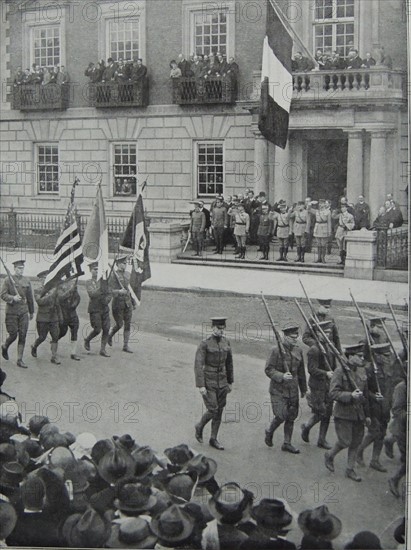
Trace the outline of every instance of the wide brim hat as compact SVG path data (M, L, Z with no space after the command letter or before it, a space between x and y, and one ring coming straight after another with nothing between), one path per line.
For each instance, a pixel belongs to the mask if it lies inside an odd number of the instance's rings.
M117 490L118 498L114 499L114 504L117 509L127 512L140 512L152 510L157 503L157 498L152 493L150 487L144 485L135 480L135 477L129 484L126 479L123 486Z
M349 543L344 546L345 550L382 550L381 542L378 536L373 533L369 531L362 531L357 533Z
M157 464L156 463L154 453L149 446L141 446L134 451L130 454L134 461L134 467L133 476L138 479L141 479L152 473Z
M160 539L169 542L176 542L183 541L190 537L193 531L195 522L193 517L183 510L180 506L174 504L167 508L164 512L152 519L150 526L151 531ZM182 527L177 534L176 530L177 525Z
M298 517L298 525L303 532L308 535L308 534L328 540L333 540L340 535L342 527L342 523L338 517L330 513L327 507L323 505L314 509L308 509L300 513Z
M104 544L108 548L142 548L153 548L157 541L157 537L151 533L148 522L142 518L138 517L125 519L121 524L113 524L109 540Z
M244 513L251 501L248 499L247 494L237 483L230 482L223 485L220 488L208 501L208 508L212 515L217 519L228 518L232 516L244 515Z
M194 456L194 454L190 448L185 444L180 445L165 449L164 454L169 459L171 463L176 465L183 466L187 464Z
M62 533L63 537L69 546L73 548L87 548L102 547L110 536L110 524L106 521L92 508L88 508L84 513L73 514L66 519L62 528Z
M0 540L6 539L14 529L17 521L17 515L14 507L10 503L6 502L0 502Z
M3 487L9 489L14 489L18 488L20 484L23 480L25 476L24 468L19 462L15 461L11 461L3 464L1 469L0 478L0 488Z
M284 528L290 525L293 520L293 515L289 512L287 510L283 501L278 499L262 499L259 504L253 507L251 511L251 515L257 522L260 525L264 528L270 530L276 530Z
M124 449L119 446L106 453L100 460L97 466L98 471L101 477L109 484L113 484L123 479L129 478L134 475L135 465L135 461L131 455Z
M202 484L206 482L212 478L215 474L217 470L217 462L213 459L200 454L194 457L186 464L185 469L189 472L193 472L197 473L198 477L198 484Z

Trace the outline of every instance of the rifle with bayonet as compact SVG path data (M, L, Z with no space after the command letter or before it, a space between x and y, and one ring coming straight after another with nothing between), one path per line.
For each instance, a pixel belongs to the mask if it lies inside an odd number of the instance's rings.
M332 372L332 368L328 359L328 354L322 342L317 333L312 326L299 303L295 299L295 302L304 320L307 324L314 339L321 353L322 353L327 370Z
M267 313L268 317L276 339L279 351L286 373L290 373L289 366L286 359L286 353L284 347L283 342L279 333L274 323L273 319L269 310L268 305L262 292L261 293L261 297Z
M406 352L408 358L409 351L408 344L408 343L402 331L400 330L397 318L391 304L388 299L388 297L386 297L388 307L389 307L392 316L398 333L400 337L405 353Z

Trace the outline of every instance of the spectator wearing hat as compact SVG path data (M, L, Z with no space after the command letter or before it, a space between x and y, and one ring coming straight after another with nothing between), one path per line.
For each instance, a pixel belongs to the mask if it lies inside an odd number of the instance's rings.
M97 282L98 266L98 262L94 262L89 265L92 278L86 282L86 288L90 299L88 308L88 312L90 316L90 323L93 330L84 340L84 346L86 351L90 351L90 341L102 332L100 352L100 356L109 357L106 351L106 347L108 340L110 329L110 316L108 303L111 301L112 295L110 289L106 281L101 279Z
M173 504L160 514L152 519L150 526L150 530L158 539L160 545L170 548L192 548L192 537L194 530L195 522L193 517L178 505Z
M11 504L7 502L0 502L0 548L7 547L6 540L14 529L17 521L17 516L15 508Z
M123 345L123 352L132 353L132 351L129 347L129 342L131 331L132 312L136 305L133 300L129 289L130 279L130 275L126 271L127 260L128 256L124 255L116 259L117 270L113 272L110 279L111 291L113 296L112 305L112 312L115 323L114 327L110 330L108 338L108 344L112 347L114 335L124 326Z
M359 195L358 200L354 207L355 230L359 230L363 228L370 229L370 209L369 205L365 201L364 195Z
M266 363L265 372L271 381L269 390L274 417L265 433L265 442L268 447L273 447L273 433L284 422L284 441L281 450L297 455L300 451L291 444L291 440L295 421L298 415L299 405L299 399L298 392L300 391L302 398L307 393L307 388L303 356L302 351L297 342L299 331L299 326L289 322L283 328L284 341L282 348L274 347Z
M227 227L228 223L227 209L224 205L222 197L217 197L215 206L212 208L211 215L211 227L213 232L216 245L215 254L222 254L224 249L224 233Z
M339 365L334 371L330 386L330 394L335 403L333 413L336 433L338 439L331 451L326 451L324 456L327 469L334 473L334 458L343 449L348 448L348 453L346 477L360 483L361 478L354 469L358 450L364 435L364 422L368 427L371 423L369 403L368 386L366 375L364 371L365 364L364 357L364 345L362 343L346 346L345 353L347 360L347 365L343 367Z
M386 200L384 205L385 211L384 219L388 225L388 228L395 228L403 226L403 216L399 207L397 203L392 199L392 194L391 198Z
M315 311L315 315L319 322L326 321L331 321L332 325L332 331L331 340L339 351L342 352L341 344L340 339L338 328L335 321L330 312L332 303L332 299L327 297L328 298L321 298L317 299L319 306ZM310 347L315 344L315 340L312 335L311 328L315 326L314 319L310 315L309 322L309 326L306 325L302 338L302 340L306 345Z
M253 507L250 514L257 524L257 530L246 540L240 545L240 550L266 550L270 549L287 550L291 550L296 549L295 544L286 540L286 536L293 521L293 515L287 510L283 501L276 499L262 499L259 504Z
M261 212L259 216L257 233L260 249L263 254L260 260L269 260L270 242L274 231L273 226L273 221L270 215L268 205L262 205Z
M379 537L373 533L369 531L361 531L355 535L351 541L344 546L344 550L382 550L382 548Z
M157 498L153 493L151 487L147 484L138 483L134 478L130 478L118 483L116 492L117 496L114 501L114 506L120 513L120 517L134 517L143 514L147 515L155 506L157 502Z
M312 549L317 548L328 548L332 549L331 541L339 536L342 528L342 524L338 517L330 513L327 506L323 505L313 509L308 509L300 513L298 519L298 524L304 535L300 548ZM312 544L308 545L309 541Z
M308 371L310 375L308 385L310 392L310 399L307 398L312 414L306 423L302 423L302 438L305 442L309 443L309 435L311 428L320 422L320 426L317 446L324 449L332 449L326 439L328 429L332 413L333 403L330 394L330 381L336 366L335 361L335 357L330 353L317 325L313 325L313 330L316 331L317 337L322 344L321 349L317 341L309 350L307 356L307 363ZM332 322L328 321L324 321L319 323L322 330L330 340L332 337Z
M79 325L79 318L77 312L77 308L80 302L80 296L78 290L78 278L74 280L61 283L58 289L58 298L61 314L61 318L59 326L59 339L63 338L67 333L68 329L70 329L71 352L70 356L72 360L80 361L80 358L77 352L77 345Z
M338 215L338 225L335 234L336 241L339 248L340 260L339 264L345 265L346 251L345 242L345 238L349 231L352 231L355 227L355 220L353 215L349 213L346 205L341 203L340 212Z
M304 201L298 201L296 208L290 213L290 218L293 222L293 233L296 241L297 249L297 257L295 261L304 263L305 258L306 244L306 236L309 232L308 224L310 223L310 216L305 207Z
M8 350L9 346L18 338L17 355L17 367L28 368L23 360L23 356L26 338L29 322L33 317L34 313L34 302L32 288L29 280L23 276L25 260L18 260L13 262L14 270L14 275L7 276L4 280L1 291L0 297L7 304L5 317L6 329L8 336L2 347L2 356L4 360L9 360Z
M223 411L226 404L227 395L231 390L234 379L233 372L233 360L230 342L223 334L226 327L226 317L215 317L210 320L212 324L212 334L201 342L197 349L194 366L196 386L199 390L207 410L203 415L199 423L195 425L195 436L198 442L203 443L203 430L207 423L211 421L211 436L209 442L211 446L219 450L225 449L217 440L218 432L221 423Z
M376 367L376 371L374 371L374 366L369 362L366 368L368 382L370 401L370 408L371 424L357 452L357 461L361 466L365 466L363 454L364 450L373 442L372 458L369 467L380 472L387 472L386 468L380 464L380 457L390 417L394 388L403 379L403 372L402 368L393 355L389 343L371 344L371 350Z
M327 244L329 240L332 230L331 225L331 213L329 209L325 200L319 200L319 209L315 213L315 223L313 235L317 239L318 254L318 258L315 263L326 263L325 258L327 250Z
M287 261L288 246L290 231L290 219L291 213L287 211L287 206L285 201L279 201L278 206L280 212L274 212L272 216L273 220L273 232L277 231L277 236L279 240L280 246L279 251L280 255L276 261Z
M119 524L112 524L110 537L105 544L106 548L154 549L158 538L150 532L149 523L144 517L131 517L124 520Z
M201 256L202 254L204 243L204 237L206 226L206 218L205 213L200 210L200 203L201 202L197 201L193 203L195 207L193 212L191 214L190 231L193 243L193 246L195 251L194 256Z
M82 515L81 513L70 515L66 520L62 528L62 540L60 546L65 545L71 548L98 548L103 547L109 538L111 533L110 524L92 508L88 508Z
M399 484L401 480L406 474L407 448L407 378L397 384L394 390L392 402L392 419L389 426L389 429L398 445L400 452L400 456L401 462L399 467L392 477L389 478L388 482L391 493L398 498L400 495L399 488Z
M50 290L46 291L44 285L48 270L44 270L37 275L42 285L34 291L35 299L38 306L38 310L36 318L36 324L38 336L31 348L31 353L34 358L37 358L37 349L40 344L46 340L48 333L51 337L51 363L58 365L61 363L57 356L59 333L59 324L62 317L58 295L58 286L55 287Z

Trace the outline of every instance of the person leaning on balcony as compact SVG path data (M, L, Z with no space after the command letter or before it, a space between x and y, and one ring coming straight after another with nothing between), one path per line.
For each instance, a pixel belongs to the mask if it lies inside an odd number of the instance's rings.
M362 67L363 61L359 56L358 54L358 50L354 48L349 51L347 62L347 69L358 69Z
M56 81L58 85L68 84L70 80L69 74L68 73L64 65L60 65L62 66L57 66L59 67L59 71L57 73Z
M319 199L319 209L315 213L316 220L315 221L314 231L313 236L317 239L318 254L318 258L315 263L326 263L325 258L327 250L327 245L329 238L331 234L331 213L324 199Z
M379 51L380 57L380 59L378 65L382 65L390 69L392 69L393 65L393 63L392 59L390 55L386 54L384 46L382 46Z
M194 256L201 256L202 254L204 239L204 234L206 226L206 217L204 213L200 209L200 204L199 200L194 202L195 209L191 213L191 220L190 229L193 245L195 251Z
M296 72L306 72L311 71L314 67L314 65L311 60L301 54L303 53L299 51L296 53L292 62L292 70Z
M102 82L105 82L114 80L116 69L117 67L113 59L110 56L107 61L107 66L105 67L102 79Z
M116 82L125 82L127 79L124 62L120 60L117 66L116 70L114 74L114 78Z
M395 201L386 199L385 204L385 217L389 228L395 228L403 226L403 218L402 214L400 210L396 205Z
M366 203L363 195L359 195L358 201L354 207L355 230L358 230L363 228L370 229L370 206Z
M22 70L22 68L23 67L19 66L14 77L13 83L14 87L21 85L24 82L24 78L25 74Z
M192 75L190 75L191 69L191 63L185 58L184 54L180 53L178 57L178 66L180 69L183 77L188 77Z
M319 66L319 69L324 69L323 52L321 48L318 48L314 57L314 58L317 62Z
M221 76L225 77L227 73L228 69L228 64L225 57L220 52L217 57L219 65L219 72Z
M142 80L147 74L147 68L144 64L143 66L143 62L142 58L138 58L137 61L133 62L133 65L131 73L131 79L135 82Z
M376 65L376 61L372 56L370 52L366 52L366 56L363 60L362 68L369 68Z
M169 65L171 70L170 71L170 77L171 79L180 78L182 75L181 69L178 66L175 60L172 60Z
M193 63L191 65L191 70L193 73L194 78L199 79L201 76L203 68L203 63L199 56L195 55L193 59Z
M48 84L55 83L56 79L56 75L54 71L54 67L49 67L45 72L44 77L42 83L42 85L46 85Z
M334 51L332 55L331 68L334 70L344 70L346 67L346 63L345 59L341 57L339 51L335 50Z
M384 228L388 228L388 221L386 215L386 211L384 206L381 206L378 211L378 214L372 225L371 229Z
M33 64L33 69L31 73L30 83L35 84L41 84L43 80L44 74L40 67L37 65Z

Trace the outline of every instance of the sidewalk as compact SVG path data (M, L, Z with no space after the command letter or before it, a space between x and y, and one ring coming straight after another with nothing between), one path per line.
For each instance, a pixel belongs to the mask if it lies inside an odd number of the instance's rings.
M224 267L175 264L151 263L152 278L143 284L145 288L168 290L184 290L196 292L206 291L254 295L258 295L262 292L267 296L287 298L300 298L304 297L299 281L299 276L311 298L332 297L336 302L351 303L349 289L351 289L355 298L362 303L372 305L386 305L386 295L393 306L405 307L405 302L409 297L408 284L401 283L338 278L330 276L276 272L267 272L257 268L251 269L244 268L240 269ZM2 257L6 264L13 273L12 262L18 259L26 259L25 275L34 279L39 271L50 268L51 256L28 251L4 251ZM4 277L4 270L1 266L0 275ZM82 279L90 278L87 272Z

